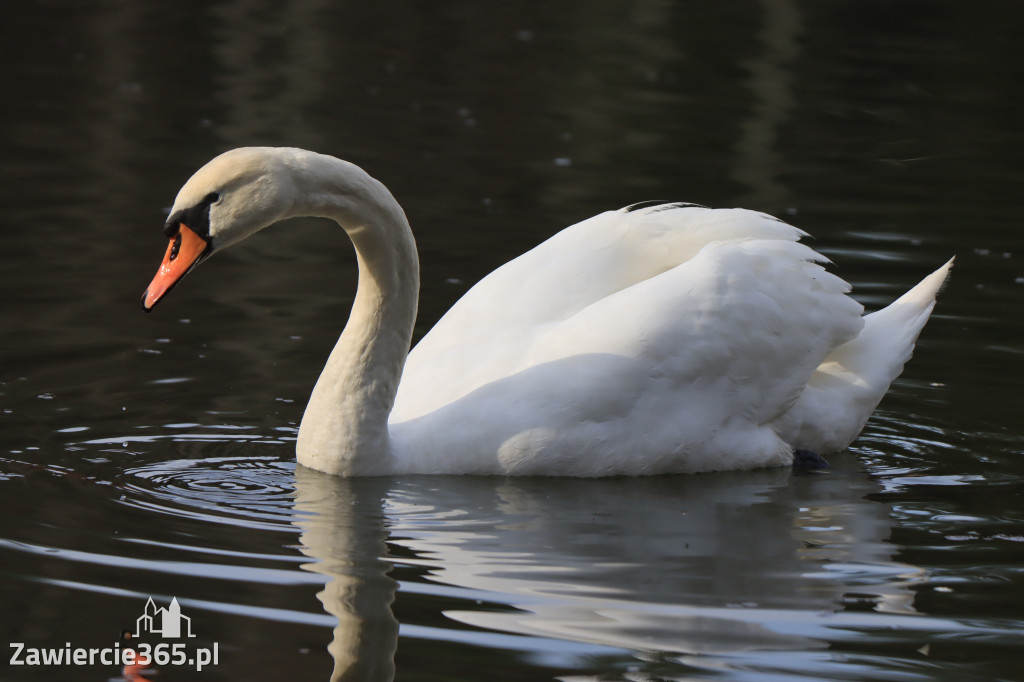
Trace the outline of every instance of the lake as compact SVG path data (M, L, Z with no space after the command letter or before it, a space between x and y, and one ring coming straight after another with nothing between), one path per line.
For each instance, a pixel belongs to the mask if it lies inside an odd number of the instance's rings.
M118 637L173 620L194 637L166 639L159 680L857 680L1024 680L1024 429L1017 390L1024 370L1024 250L1023 5L1016 3L802 1L537 3L253 1L54 0L5 6L0 230L5 244L0 286L0 608L5 680L108 680L123 675L115 663L28 665L41 656L157 645ZM415 477L343 480L295 467L294 440L306 399L354 299L356 267L351 245L334 225L294 220L204 264L148 316L138 302L166 247L161 225L180 185L214 154L244 145L295 145L353 160L388 185L408 213L423 261L419 337L479 278L570 224L637 201L659 199L764 210L806 230L869 311L882 307L955 254L958 263L910 362L857 441L824 472L763 471L605 480Z

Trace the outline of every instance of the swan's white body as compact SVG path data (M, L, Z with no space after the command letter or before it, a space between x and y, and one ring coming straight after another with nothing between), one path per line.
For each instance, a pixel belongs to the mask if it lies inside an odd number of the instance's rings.
M352 164L298 149L239 149L212 160L182 187L171 219L217 194L209 210L208 243L214 251L288 216L324 216L339 221L354 242L360 267L358 290L349 320L314 390L300 427L297 451L299 463L340 476L417 473L605 476L695 472L789 465L795 448L827 453L843 449L853 441L909 357L950 268L952 260L884 310L862 317L862 307L847 295L850 286L821 267L824 258L798 241L804 232L763 214L740 209L718 210L671 204L605 213L570 227L489 275L469 291L407 355L418 296L418 265L414 240L402 210L384 187Z

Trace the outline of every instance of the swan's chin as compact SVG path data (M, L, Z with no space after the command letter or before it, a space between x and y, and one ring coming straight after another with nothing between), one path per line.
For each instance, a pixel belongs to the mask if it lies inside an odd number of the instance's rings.
M211 252L211 243L182 223L176 235L171 239L163 260L155 276L144 293L142 299L142 307L147 312L151 311L157 302L172 289L175 284L179 281Z

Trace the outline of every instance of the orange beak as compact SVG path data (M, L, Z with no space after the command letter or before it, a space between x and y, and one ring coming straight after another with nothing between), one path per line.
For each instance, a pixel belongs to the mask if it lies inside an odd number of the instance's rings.
M181 222L178 232L171 240L159 269L143 296L142 304L144 311L149 312L157 302L210 251L210 243Z

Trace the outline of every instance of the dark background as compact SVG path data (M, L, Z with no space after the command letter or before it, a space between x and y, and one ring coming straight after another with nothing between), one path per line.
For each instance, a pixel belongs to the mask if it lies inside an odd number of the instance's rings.
M870 310L884 305L955 253L958 263L911 364L830 480L851 476L842 504L881 522L865 566L905 567L917 577L899 590L929 626L901 617L870 622L853 642L816 630L782 662L751 644L740 659L679 659L700 651L652 637L657 645L547 655L588 639L576 631L492 641L489 627L453 625L449 609L474 609L472 594L427 595L431 572L397 564L398 679L546 679L557 674L624 675L633 665L650 679L824 675L832 679L891 679L897 669L916 679L1008 679L1023 675L1015 652L1024 598L1024 468L1020 411L1024 148L1021 128L1024 4L938 1L589 2L145 2L7 2L0 11L0 175L0 596L7 639L51 646L134 619L148 595L177 595L197 626L217 633L234 658L209 675L258 679L328 675L331 619L313 598L320 578L303 570L293 511L292 437L312 384L345 319L356 281L351 246L332 224L297 220L203 265L149 317L137 303L166 246L160 227L176 192L194 170L221 151L250 144L302 146L355 161L388 185L411 218L423 263L420 335L481 276L574 221L639 200L673 199L765 210L806 229ZM847 574L833 555L808 559L836 580L818 611L885 613L872 572ZM222 577L176 583L181 547L201 546L241 556ZM789 511L818 507L826 478L781 484ZM783 514L758 538L733 538L757 558L769 550L767 536L797 537L795 515ZM687 542L685 523L671 540L650 537L636 572L667 570L664 542ZM415 523L385 504L387 556L417 555L394 531ZM782 621L756 606L782 597L775 586L737 600L768 626ZM289 567L288 588L272 576L235 580L273 555ZM593 491L616 515L636 499L610 482ZM857 665L796 664L819 645ZM189 556L197 575L217 574L227 555ZM740 505L734 519L717 518L722 533L751 523L756 508ZM803 554L794 548L782 568L799 591ZM296 609L312 620L297 624L260 608ZM497 586L490 609L508 609L519 602ZM703 587L658 597L685 607ZM396 482L372 499L415 496ZM549 482L541 499L558 499L570 483ZM748 585L758 566L748 562L732 576ZM104 672L68 669L67 679L94 679ZM525 542L540 567L558 561ZM679 505L695 484L678 482ZM12 679L46 672L6 669Z

